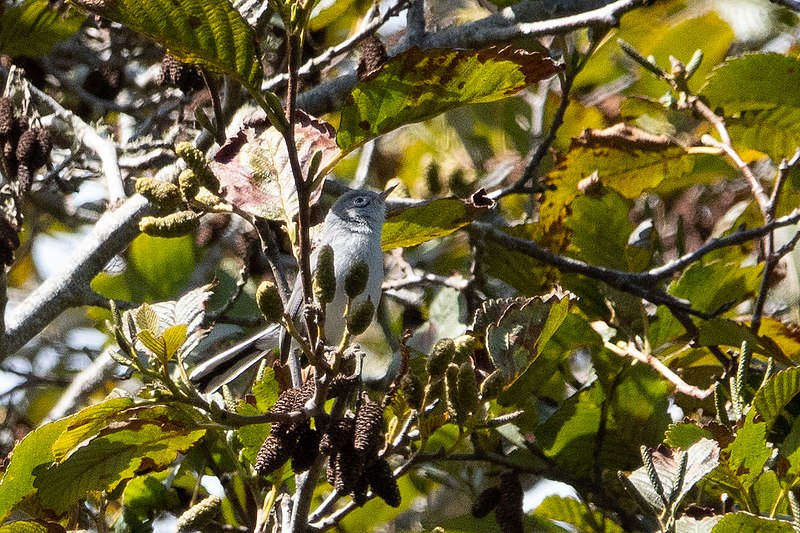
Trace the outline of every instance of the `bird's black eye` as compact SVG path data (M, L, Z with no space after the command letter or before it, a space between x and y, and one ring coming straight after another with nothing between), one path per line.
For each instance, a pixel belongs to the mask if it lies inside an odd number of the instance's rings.
M366 205L368 203L368 199L364 196L358 196L354 198L353 202L354 206L358 207Z

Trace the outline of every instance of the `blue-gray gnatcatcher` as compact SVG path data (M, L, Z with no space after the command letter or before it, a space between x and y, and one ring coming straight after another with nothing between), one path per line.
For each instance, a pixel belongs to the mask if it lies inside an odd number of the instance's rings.
M333 204L325 219L310 262L312 269L317 265L318 250L327 243L333 249L336 292L333 301L326 306L324 330L328 341L337 343L344 333L346 322L344 315L347 298L344 288L344 281L353 266L362 261L367 264L369 273L366 289L354 301L353 309L368 298L377 306L381 295L381 288L384 276L383 256L381 246L382 227L385 220L385 200L394 187L381 193L359 190L348 191ZM211 392L235 378L258 361L269 351L281 345L283 334L280 324L274 324L250 338L198 365L189 377L201 392ZM294 285L286 311L295 319L300 315L303 305L303 294L299 275Z

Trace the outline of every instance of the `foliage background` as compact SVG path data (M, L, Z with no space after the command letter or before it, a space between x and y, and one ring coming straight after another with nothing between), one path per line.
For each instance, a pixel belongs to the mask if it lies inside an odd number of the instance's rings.
M298 107L333 124L343 152L324 185L323 205L347 187L398 185L384 231L387 271L384 299L372 329L359 340L374 352L364 372L377 379L397 358L402 333L408 329L409 373L421 380L429 405L414 406L407 387L389 400L384 415L388 458L400 473L401 507L393 509L377 498L356 509L346 496L322 503L332 487L323 481L309 492L314 527L342 530L469 531L519 527L501 518L474 518L469 511L477 496L512 472L529 494L546 479L570 485L570 497L551 495L521 518L525 530L560 531L565 523L580 531L665 530L796 530L800 519L795 492L800 466L797 414L800 288L796 250L800 100L797 4L751 0L625 2L524 0L511 2L406 2L382 4L374 20L367 1L322 3L307 15L308 36L299 52ZM30 0L1 3L0 72L19 112L52 131L55 148L29 194L15 200L13 179L5 174L6 217L25 216L14 261L4 274L5 333L2 338L2 455L8 457L0 490L0 512L8 528L144 531L168 526L211 492L223 497L216 518L204 527L268 528L277 493L299 493L288 469L263 479L251 470L267 426L222 421L208 404L192 404L173 366L148 367L160 354L149 345L120 366L108 298L125 310L189 296L196 314L173 313L174 323L200 325L211 332L194 353L191 327L164 359L186 357L186 365L262 324L253 296L260 279L270 276L269 262L293 265L290 255L264 257L243 218L209 212L193 234L168 240L139 233L138 222L158 209L134 191L133 178L175 180L182 164L173 147L187 140L211 154L236 131L262 89L284 96L295 78L286 75L292 28L281 21L279 3L179 1L183 15L158 2L76 2L84 9ZM478 347L454 361L465 368L453 382L432 380L425 362L438 340L467 335ZM187 91L157 83L164 47L179 58L205 65L207 86ZM559 75L519 81L531 59L506 62L494 44L540 53L564 65ZM239 415L261 416L275 401L279 387L269 372L235 409ZM390 59L379 75L359 82L356 72L373 33L385 43ZM415 76L415 68L437 54L455 77ZM491 50L489 66L472 64L462 49ZM370 89L398 107L391 113L370 107ZM503 390L494 396L480 386L498 368ZM164 338L164 326L141 318L132 337L147 329ZM471 373L476 383L460 397L459 378ZM382 126L364 136L363 116ZM188 12L206 15L198 30ZM531 298L501 305L498 298Z

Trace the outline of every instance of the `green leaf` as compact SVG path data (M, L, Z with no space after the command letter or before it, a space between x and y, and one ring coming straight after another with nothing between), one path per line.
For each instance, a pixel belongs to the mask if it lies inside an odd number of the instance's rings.
M700 334L696 343L701 346L730 346L738 349L746 341L752 352L760 354L765 357L773 357L778 363L792 365L791 361L771 338L765 335L755 335L747 324L740 323L734 320L719 318L716 318L700 323Z
M277 400L280 392L278 383L275 377L275 370L271 367L265 367L262 379L253 384L252 392L256 400L256 408L260 413L264 413L268 410L273 407Z
M122 483L142 473L161 470L169 466L180 454L184 453L206 433L204 429L191 429L165 415L160 417L143 420L135 420L107 429L103 434L76 450L61 462L51 465L42 464L34 469L35 485L42 504L58 513L63 513L84 498L91 491L105 490L112 491Z
M137 332L137 339L160 360L165 361L167 356L167 350L166 343L163 337L159 335L152 330L148 329L144 329Z
M113 422L119 420L120 415L135 405L133 399L126 397L119 397L110 399L98 404L85 408L70 418L68 426L52 445L53 460L60 461L66 457L69 452L83 442L96 436Z
M771 427L780 414L783 409L800 391L800 367L793 367L781 371L772 376L757 392L753 400L753 405L755 409L762 417L767 427Z
M0 53L11 56L17 56L22 55L34 58L49 53L53 45L72 36L80 29L85 17L72 8L65 13L53 8L47 0L27 0L14 7L6 7L0 22Z
M595 172L602 183L618 192L625 198L634 199L644 192L655 188L665 180L676 179L693 171L696 156L687 153L682 147L666 147L662 146L645 149L641 144L632 144L628 146L604 146L594 141L593 145L577 146L573 148L553 171L547 176L547 185L556 189L544 193L540 211L540 220L547 228L562 219L573 200L580 194L578 183Z
M75 4L89 12L110 19L147 36L167 49L169 53L184 62L198 64L220 73L231 75L252 91L259 91L263 74L257 54L254 31L227 0L75 0Z
M55 459L51 447L68 426L73 417L70 417L39 427L24 437L15 447L0 484L0 520L5 520L19 503L28 496L35 492L33 471L37 466L50 463Z
M122 274L102 272L91 281L91 288L103 296L110 299L133 301L161 301L170 299L186 287L186 283L194 269L196 259L194 238L189 235L177 238L159 238L142 234L135 239L128 250L128 262Z
M734 440L724 451L727 456L727 465L737 478L742 487L747 490L753 486L763 471L764 465L773 453L767 444L767 424L763 422L754 422L756 410L751 410L747 415L745 423L738 431Z
M47 525L37 522L25 520L17 520L4 525L0 529L0 533L51 533L52 530ZM61 528L56 531L63 531Z
M723 108L726 115L731 115L746 111L772 109L779 106L800 107L800 86L798 86L798 74L800 70L800 58L774 53L745 54L745 55L727 60L715 68L700 91L701 95L706 98L712 109Z
M482 50L428 49L412 48L392 58L374 73L370 74L356 86L342 112L337 142L344 152L350 151L370 139L386 133L404 125L429 119L455 107L468 104L496 101L513 95L529 85L556 75L560 66L538 53L509 48L491 48Z
M670 425L665 435L665 444L672 448L687 448L703 438L709 439L713 439L713 434L707 430L693 423L679 423Z
M486 337L486 346L492 361L497 369L501 370L505 376L507 383L512 383L533 363L543 347L567 315L569 307L569 296L559 297L554 295L547 298L536 298L509 300L493 300L485 303L480 310L484 313ZM482 320L476 319L476 328L481 327Z
M726 533L734 531L738 533L791 533L794 531L791 523L783 521L762 517L743 512L727 513L715 526L712 531L714 533Z
M487 203L478 203L473 200L481 197L473 196L472 200L464 200L456 198L444 198L422 203L406 209L396 215L390 216L384 224L382 236L382 249L387 250L411 247L438 238L446 236L467 225L491 208L494 203L487 199Z
M601 533L622 533L624 529L598 511L593 510L581 501L556 495L552 495L545 498L534 512L535 516L572 525L576 531L589 531Z
M634 228L628 216L630 208L629 203L613 190L607 190L601 197L584 196L576 197L571 206L571 215L566 219L566 224L572 231L571 249L575 249L577 257L590 264L629 271L640 270L646 266L652 251L646 254L643 261L634 252L645 249L629 246L628 242Z
M606 398L601 386L596 382L590 387L583 389L566 400L558 410L540 426L536 433L538 443L545 455L557 460L560 465L578 476L588 476L593 468L593 459L598 441L598 433L600 429L602 406Z
M524 254L510 251L490 239L485 242L486 246L486 252L484 257L486 262L486 272L508 284L525 296L533 296L541 294L551 288L555 280L559 279L560 275L554 268ZM543 225L538 223L532 223L515 226L497 228L505 233L518 238L531 240L555 253L564 252L568 239L566 228L562 226L549 228L551 233L545 233Z
M744 147L754 149L765 153L777 161L791 156L800 144L800 107L793 107L786 105L767 110L757 111L743 111L739 117L726 119L726 124L733 143L737 147Z
M264 423L262 424L252 424L240 427L236 431L236 436L242 447L242 454L251 464L255 464L257 455L264 441L270 433L270 424ZM236 408L236 413L245 416L257 416L264 413L252 405L245 402L240 402Z
M164 332L161 337L164 341L166 360L169 361L183 345L187 339L187 324L177 324L167 328Z

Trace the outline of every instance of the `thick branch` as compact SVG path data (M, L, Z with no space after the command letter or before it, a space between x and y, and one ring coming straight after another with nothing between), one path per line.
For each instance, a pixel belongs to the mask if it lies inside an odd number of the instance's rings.
M617 25L622 14L647 4L647 0L619 0L611 2L580 0L543 2L531 0L523 0L513 6L474 22L458 26L453 26L425 34L418 44L422 48L479 48L504 43L523 36L530 37L563 33L580 28L601 25ZM305 92L299 96L298 106L313 115L318 116L339 109L357 82L355 71L350 71ZM408 48L409 42L403 42L391 55L397 54Z

